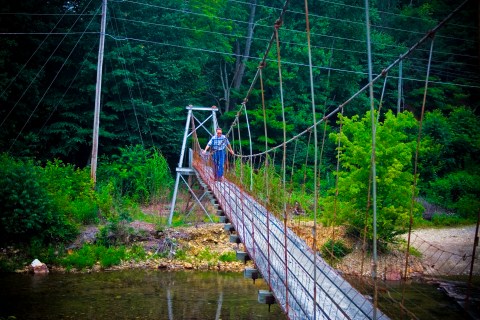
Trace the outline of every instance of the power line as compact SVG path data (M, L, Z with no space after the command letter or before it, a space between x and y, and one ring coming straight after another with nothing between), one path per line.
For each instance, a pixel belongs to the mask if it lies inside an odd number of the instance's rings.
M40 104L53 84L63 68L72 54L82 38L81 36L77 41L67 57L54 77L47 88L28 118L18 134L10 146L9 151L11 149L18 139L38 108ZM56 51L65 38L58 44L56 49L52 53L47 61L44 65L49 61L52 56ZM92 16L92 18L86 27L85 30L89 27L95 17L96 16ZM84 10L88 7L93 0L91 0L87 5ZM74 22L71 28L75 25L79 18ZM30 84L32 84L36 77L35 77ZM17 102L14 107L17 105L21 98ZM25 93L28 88L23 92ZM23 93L22 96L23 98Z
M387 11L377 10L377 12L384 14L396 16L415 20L419 20L424 22L428 22L430 21L423 18L416 17L393 13ZM362 7L340 3L332 1L324 0L319 0L319 2L323 2L328 3L339 6L342 6L346 7L360 10L364 11L364 8ZM457 24L453 23L448 24L452 25L465 28L476 29L476 27ZM232 1L234 0L230 0L228 1Z
M112 18L112 19L151 26L162 27L180 30L196 32L201 32L209 34L226 36L227 37L246 38L246 36L237 34L232 34L220 32L196 29L166 24L149 22L145 21L121 18ZM365 54L363 51L347 49L334 48L335 51L339 51L364 55ZM460 62L440 61L444 64L468 65L472 66L476 66L475 64L471 64ZM395 58L398 56L394 54L380 53L375 53L374 56L381 56L391 58ZM305 47L305 44L301 43L292 42L286 41L282 41L281 44L291 45L295 45ZM329 50L332 48L320 46L312 46L312 48L317 48ZM254 40L264 41L268 41L268 39L256 37L253 37ZM427 60L420 58L408 58L411 60ZM447 53L451 56L455 56L455 54ZM438 53L443 54L443 52L435 52ZM434 62L440 62L435 60L434 60ZM338 39L338 37L332 37Z
M17 15L36 16L83 16L89 16L96 15L100 16L100 14L79 13L37 13L17 12L0 12L0 15Z
M135 41L139 42L178 48L196 51L237 57L237 54L224 52L211 49L200 48L180 45L168 43L142 39L126 37L118 38L109 34L105 34L114 40L121 41ZM367 73L362 71L358 71L348 70L336 68L325 67L314 65L313 68L317 69L334 71L339 72L361 75L367 75ZM443 85L451 85L468 88L480 88L480 85L472 85L438 81L430 81L428 82ZM282 61L282 64L284 64L304 67L308 67L308 64L292 62L288 61ZM403 78L406 80L413 81L424 82L424 79L408 78ZM250 56L247 58L257 60L262 60L261 58L252 56ZM275 60L270 59L266 59L266 61L275 62ZM396 79L398 77L390 76L390 78Z
M74 35L81 34L79 35L91 34L95 34L95 35L99 34L98 30L97 32L0 32L0 35L50 35Z
M363 26L365 23L362 21L356 21L345 19L336 18L309 13L311 17L321 18L330 20L350 23L359 25ZM425 34L421 32L395 28L382 26L378 25L372 25L372 27L391 30L398 31L420 35ZM257 6L267 8L269 9L280 10L277 8L265 5L261 5L257 4ZM297 11L291 10L287 10L287 12L297 14L304 15L304 12ZM438 37L441 37L450 39L461 40L465 40L463 39L452 37L439 35ZM249 3L237 0L229 0L229 2L234 2L249 5ZM359 7L346 5L346 6L364 10L364 7ZM476 42L476 40L467 40L465 41L469 41ZM420 19L425 22L428 20ZM465 27L460 25L459 25L459 27ZM385 13L387 12L379 11Z
M5 122L21 100L37 78L43 70L47 64L61 45L67 36L65 35L57 45L56 47L45 62L40 69L34 76L27 87L23 92L21 96L14 105L0 124L1 128ZM70 28L70 30L73 28L80 19L80 17L78 17L74 22ZM92 1L93 0L89 0L91 1L85 6L84 11L85 11Z
M128 2L130 3L152 7L170 11L179 12L183 14L199 16L209 18L209 19L214 18L219 20L233 22L235 23L248 24L248 22L240 20L231 19L222 17L214 16L188 11L156 5L148 4L140 2L129 0L125 0L121 1L114 1L112 2L123 3ZM330 38L339 40L350 41L360 43L365 43L365 40L354 39L342 37L327 35L316 33L311 33L311 35ZM292 29L283 28L281 29L287 32L291 32L303 34L303 31ZM256 26L266 28L271 28L271 25L266 25L257 23ZM475 41L473 40L457 38L454 39L465 41ZM384 45L392 48L397 48L397 45ZM470 57L475 58L477 56L470 55L462 55ZM418 49L419 51L423 51L428 52L424 49ZM444 54L453 55L449 52L445 52ZM278 10L278 8L270 7L270 8ZM436 55L439 52L434 51ZM200 29L195 31L201 31ZM442 37L440 34L438 37ZM374 44L378 43L372 42Z
M123 56L123 52L119 49L120 55L122 59L120 59L123 71L123 74L125 78L132 108L134 112L134 115L136 122L139 135L142 146L144 147L144 144L141 129L139 124L138 117L135 104L133 97L133 92L132 88L130 84L131 81L128 75L125 60L126 60ZM118 34L119 34L119 32L117 24L115 23L114 27L115 27ZM129 46L128 40L127 42L127 46ZM118 44L116 41L117 47L118 50Z

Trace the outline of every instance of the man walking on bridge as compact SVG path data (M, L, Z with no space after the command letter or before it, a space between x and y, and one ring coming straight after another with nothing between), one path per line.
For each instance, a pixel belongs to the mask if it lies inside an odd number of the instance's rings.
M212 158L214 165L214 175L215 181L222 181L223 179L224 164L225 154L225 147L233 156L234 152L232 149L227 137L222 134L222 129L217 127L216 131L216 135L212 137L205 148L204 152L207 152L211 147L212 153Z

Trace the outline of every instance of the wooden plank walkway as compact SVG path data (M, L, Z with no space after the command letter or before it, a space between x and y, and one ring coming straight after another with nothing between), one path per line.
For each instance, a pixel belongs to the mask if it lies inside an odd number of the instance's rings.
M199 178L208 184L224 212L229 218L241 240L245 246L246 250L265 280L269 285L277 301L289 319L389 319L377 308L374 316L374 306L369 300L355 289L321 258L319 254L315 255L307 244L273 215L269 212L252 197L228 180L221 182L213 181L211 168L204 165L202 161L194 161L194 167Z

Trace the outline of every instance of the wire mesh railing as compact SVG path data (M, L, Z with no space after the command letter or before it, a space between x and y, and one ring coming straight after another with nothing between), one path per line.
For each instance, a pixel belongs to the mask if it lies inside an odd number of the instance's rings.
M282 222L240 187L225 178L222 182L215 181L213 170L208 164L209 158L194 152L193 166L200 178L208 184L222 209L231 222L243 244L245 250L268 284L279 305L290 319L374 319L387 319L387 316L375 308L372 302L354 288L331 267L300 238Z

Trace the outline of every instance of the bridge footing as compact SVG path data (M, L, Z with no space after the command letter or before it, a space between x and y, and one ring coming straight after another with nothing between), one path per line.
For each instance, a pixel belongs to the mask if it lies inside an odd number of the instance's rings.
M245 263L250 260L251 260L251 258L247 252L240 251L236 251L236 259Z
M261 279L262 277L261 273L255 268L245 268L244 271L244 278L252 279L255 284L255 279Z
M270 310L270 306L276 302L275 298L272 292L267 290L259 290L258 295L258 302L262 304L268 304L269 308L269 312Z
M228 223L224 225L224 230L228 232L232 232L236 230L235 229L233 225L229 223Z

